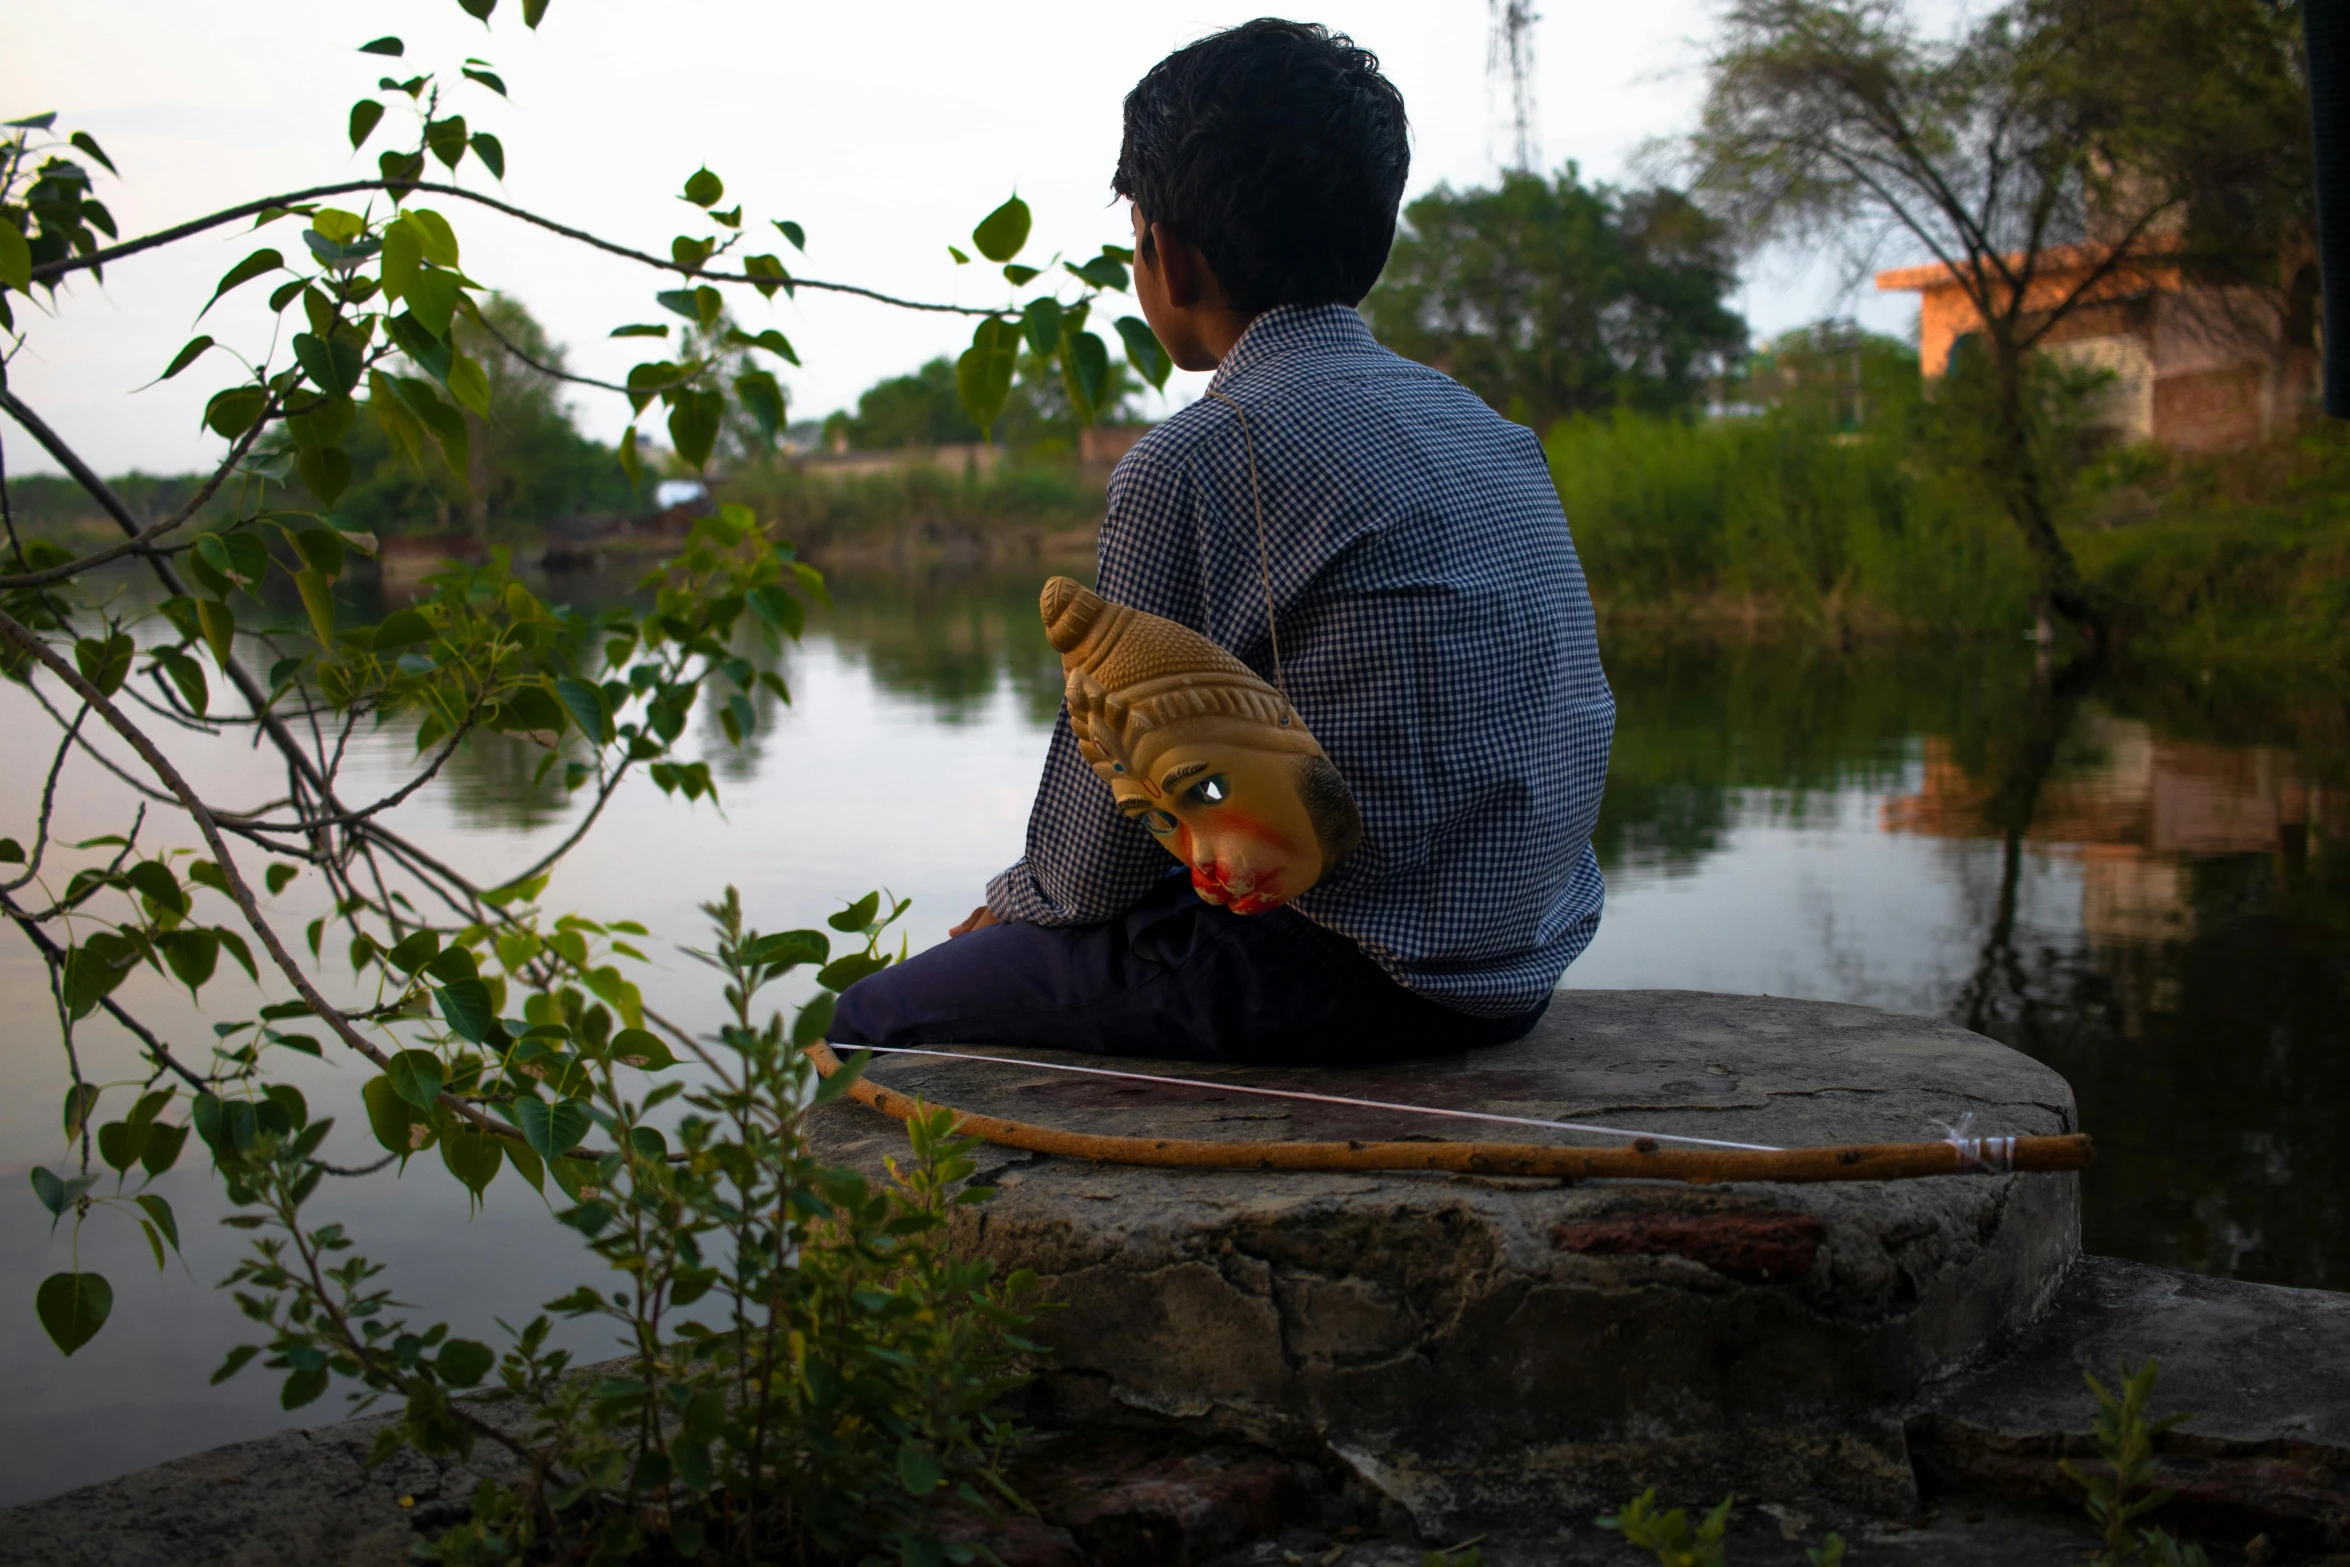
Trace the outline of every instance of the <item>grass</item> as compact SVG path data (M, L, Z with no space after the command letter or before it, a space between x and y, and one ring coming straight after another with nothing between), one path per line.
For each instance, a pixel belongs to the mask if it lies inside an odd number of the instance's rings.
M1035 552L1072 534L1082 535L1082 554L1091 554L1091 535L1105 513L1105 479L1069 465L1041 464L1004 465L985 475L926 465L855 477L813 474L785 465L740 471L717 485L718 499L743 503L804 550L840 559L905 553L922 547L984 556Z
M1846 433L1798 409L1777 409L1759 417L1701 422L1626 413L1561 422L1544 443L1597 603L1610 622L1637 627L1814 628L1848 642L1859 636L2014 638L2030 623L2031 568L2011 523L1966 481L1942 469L1914 417ZM2196 458L2141 448L2115 450L2071 476L2066 533L2094 594L2106 608L2126 660L2195 674L2257 680L2335 678L2350 672L2350 433L2325 425L2243 452Z

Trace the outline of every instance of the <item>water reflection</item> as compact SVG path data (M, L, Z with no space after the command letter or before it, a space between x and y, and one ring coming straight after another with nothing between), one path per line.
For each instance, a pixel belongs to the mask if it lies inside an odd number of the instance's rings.
M1608 639L1620 723L1597 843L1611 885L1605 924L1568 986L1659 985L1817 996L1949 1016L2044 1058L2072 1081L2102 1156L2085 1181L2087 1245L2100 1252L2285 1284L2350 1287L2350 1168L2337 1138L2350 1103L2350 717L2337 694L2174 687L2114 678L2087 690L2042 685L2018 649L1865 650L1640 644ZM912 944L936 942L1019 846L1060 672L1034 610L1044 566L983 574L843 575L796 650L738 649L791 683L792 707L762 695L750 745L724 746L710 711L696 716L693 748L718 772L721 807L692 806L633 781L558 880L562 906L645 920L666 943L698 935L694 905L733 881L771 928L811 924L879 881L913 897ZM117 1324L66 1364L21 1309L0 1315L0 1378L19 1396L0 1416L0 1445L25 1457L0 1494L18 1499L292 1421L260 1379L206 1391L199 1378L245 1327L208 1282L226 1271L235 1238L214 1229L216 1189L185 1173L173 1176L194 1277L142 1278L127 1230L90 1241L118 1284ZM577 1245L525 1190L493 1187L487 1216L463 1231L463 1197L434 1171L402 1183L390 1172L329 1194L412 1298L510 1320L582 1275ZM581 809L537 746L484 734L451 759L445 783L399 808L420 843L495 880L554 844ZM20 1007L0 1024L0 1160L11 1175L56 1156L56 1041L44 1007ZM234 735L209 748L185 736L207 795L259 800L277 786L266 762ZM0 1218L7 1276L28 1280L62 1265L62 1245L20 1187ZM414 754L412 727L398 720L352 740L353 793L398 782ZM94 771L60 798L65 840L119 829L124 794ZM714 1018L699 972L657 943L647 995L697 1024ZM202 1039L213 1018L161 983L135 978L123 994L168 1031ZM351 1074L322 1067L300 1080L314 1107L343 1117L353 1164L367 1155ZM546 600L596 610L632 594L632 573L533 578ZM0 988L17 1000L42 995L40 968L19 941L0 948ZM132 1071L128 1042L90 1026L81 1041L100 1077ZM28 820L40 769L0 770L0 807ZM0 687L0 722L42 737L47 724L15 688ZM295 926L320 911L306 876L277 905ZM347 587L353 613L381 613L381 586ZM939 775L971 781L942 797Z

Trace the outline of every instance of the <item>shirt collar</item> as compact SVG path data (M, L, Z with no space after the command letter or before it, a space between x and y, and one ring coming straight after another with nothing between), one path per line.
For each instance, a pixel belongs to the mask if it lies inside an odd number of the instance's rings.
M1377 342L1355 307L1336 303L1313 305L1278 304L1255 317L1220 363L1208 390L1222 390L1226 382L1256 365L1284 355L1299 352L1327 352L1374 347Z

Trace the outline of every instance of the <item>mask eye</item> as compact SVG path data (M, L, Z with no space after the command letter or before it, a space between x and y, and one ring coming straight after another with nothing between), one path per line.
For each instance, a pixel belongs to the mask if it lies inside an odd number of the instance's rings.
M1173 816L1161 810L1145 810L1134 814L1134 819L1139 820L1148 830L1157 835L1166 836L1176 831L1178 824Z
M1229 798L1230 788L1226 775L1214 774L1204 779L1187 791L1190 798L1201 803L1211 805L1220 804Z

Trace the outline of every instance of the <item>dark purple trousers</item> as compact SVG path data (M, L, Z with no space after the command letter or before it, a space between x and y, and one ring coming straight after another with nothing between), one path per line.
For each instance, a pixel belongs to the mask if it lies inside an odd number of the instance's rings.
M841 995L828 1039L836 1045L1004 1045L1133 1057L1304 1065L1367 1064L1507 1042L1529 1032L1548 1004L1507 1018L1477 1017L1448 1008L1397 984L1353 943L1286 909L1244 917L1201 901L1181 874L1170 876L1126 914L1100 924L1055 928L1020 922L993 925L952 939L860 981Z

